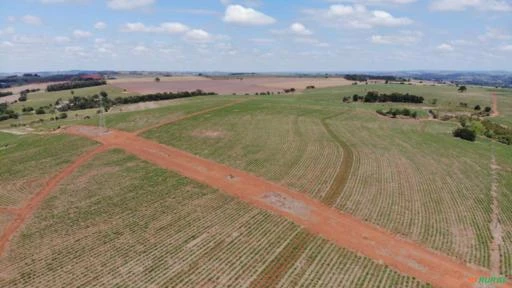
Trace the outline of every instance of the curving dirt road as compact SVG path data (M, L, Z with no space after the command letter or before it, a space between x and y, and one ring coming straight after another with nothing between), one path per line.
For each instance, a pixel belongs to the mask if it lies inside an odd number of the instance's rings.
M67 133L91 138L109 147L120 148L154 164L223 191L257 207L287 218L313 233L321 236L343 247L359 253L386 264L403 273L440 287L473 287L475 278L491 276L489 270L464 264L454 259L397 236L385 230L362 221L352 216L330 207L301 193L293 191L250 174L191 154L174 148L162 145L126 132L111 130L104 134L94 127L78 126L66 129ZM501 287L512 287L509 283Z
M110 147L103 145L78 157L73 163L66 167L50 179L43 188L34 195L24 207L20 208L4 208L0 211L4 210L15 215L14 219L9 223L0 236L0 256L2 255L7 245L12 237L24 223L28 217L32 215L34 211L38 208L41 203L53 190L60 182L72 173L79 167L97 154L106 150Z

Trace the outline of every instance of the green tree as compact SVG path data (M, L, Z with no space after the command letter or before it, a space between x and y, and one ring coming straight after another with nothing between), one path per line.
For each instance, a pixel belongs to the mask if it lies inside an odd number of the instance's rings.
M467 91L467 87L463 85L464 86L460 86L458 89L459 92L462 93L466 92Z

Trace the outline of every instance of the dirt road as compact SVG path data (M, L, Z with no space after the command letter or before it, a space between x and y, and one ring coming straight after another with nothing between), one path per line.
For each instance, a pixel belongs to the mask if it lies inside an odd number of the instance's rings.
M498 98L495 92L494 94L493 92L492 97L492 116L495 117L500 115L498 108Z
M472 287L471 279L491 275L489 270L464 264L452 258L430 250L418 244L401 238L383 229L361 221L352 216L330 207L301 193L293 191L250 174L209 160L204 159L183 151L147 140L130 133L111 130L106 133L100 133L96 127L81 127L66 128L67 133L88 137L110 147L117 147L159 166L223 191L255 206L286 218L298 224L314 234L319 235L339 245L384 263L405 274L412 276L439 287ZM501 287L512 287L509 283Z
M4 208L0 211L4 210L15 215L14 219L9 223L0 236L0 256L2 255L7 245L12 237L39 206L43 200L47 197L60 182L72 173L79 167L95 155L108 149L108 146L103 145L82 155L71 164L62 170L47 182L45 186L33 196L25 206L21 208Z

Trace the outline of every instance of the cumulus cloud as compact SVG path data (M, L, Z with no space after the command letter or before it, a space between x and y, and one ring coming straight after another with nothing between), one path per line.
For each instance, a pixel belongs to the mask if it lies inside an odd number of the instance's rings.
M21 18L21 19L25 24L34 25L40 25L42 24L42 20L39 17L31 15L26 15Z
M312 35L313 33L302 24L300 23L293 23L289 28L292 33L299 35Z
M5 29L0 29L0 37L1 35L10 34L14 34L15 30L14 28L9 26L10 27L3 28Z
M478 39L482 41L493 40L507 40L512 39L512 35L511 35L504 31L497 29L492 28L488 28L485 34L479 36Z
M201 29L194 29L189 31L185 34L185 38L187 41L199 43L209 42L212 41L213 37L207 32Z
M436 48L437 51L444 52L451 52L455 50L455 49L452 45L445 43L438 45Z
M326 21L330 25L339 25L352 28L367 29L381 26L386 27L394 27L408 25L414 22L410 19L405 17L396 17L386 11L380 10L370 10L366 8L366 6L358 4L352 5L335 4L330 6L327 10L308 10L304 11L320 21Z
M87 38L92 36L92 34L91 32L77 29L73 31L73 36L76 38Z
M95 23L94 28L98 30L102 30L106 28L107 26L107 24L101 21Z
M134 9L145 8L150 6L154 4L155 0L107 0L107 6L112 9L117 10L130 10Z
M247 8L240 5L228 5L226 9L223 21L227 23L239 24L244 25L267 25L275 23L276 21L275 19L263 13L252 8Z
M54 36L54 41L57 43L65 43L70 41L71 40L67 37L63 36L56 36L55 38Z
M168 33L172 34L185 33L191 29L187 26L178 22L166 22L162 23L158 26L147 26L140 22L136 22L132 23L127 23L122 26L121 30L125 32L141 32L164 33Z
M512 12L512 3L508 1L504 0L434 0L429 7L433 10L442 11L463 11L469 8L471 8L483 11L508 12Z
M410 45L418 42L423 37L423 33L416 31L403 31L396 35L373 35L370 39L372 43L377 44L382 44L403 45Z
M499 47L499 50L508 52L512 52L512 44L510 45L506 45Z

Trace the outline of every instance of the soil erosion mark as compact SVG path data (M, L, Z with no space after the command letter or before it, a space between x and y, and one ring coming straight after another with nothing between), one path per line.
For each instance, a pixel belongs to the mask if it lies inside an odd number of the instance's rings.
M171 170L184 176L218 189L254 206L284 217L314 234L322 237L341 247L349 249L390 266L398 271L439 287L472 287L470 280L476 277L489 277L492 273L486 268L465 264L460 261L427 248L419 244L405 239L374 225L362 221L351 215L344 213L306 195L289 189L256 176L197 156L181 150L154 142L126 132L111 130L107 133L90 133L99 128L76 126L65 129L67 133L88 137L114 148L120 148L160 167ZM268 201L269 192L283 195L279 199L307 208L308 217L289 209L283 209L282 205L275 205ZM231 181L230 176L235 177L238 181ZM501 286L512 288L508 283ZM302 249L300 244L297 249Z
M500 275L501 260L500 255L500 247L502 244L503 239L502 236L502 228L499 219L498 184L498 177L497 173L498 167L496 163L495 155L493 150L490 168L491 168L491 188L492 206L491 223L490 228L492 236L492 240L490 250L490 267L494 277Z

